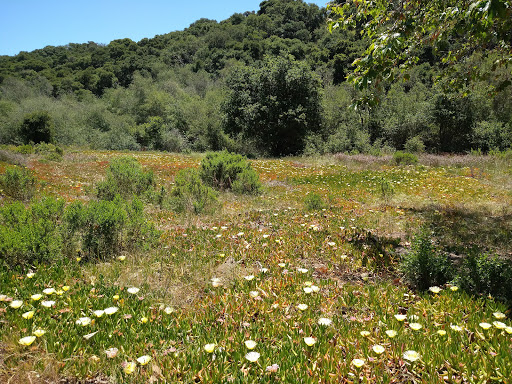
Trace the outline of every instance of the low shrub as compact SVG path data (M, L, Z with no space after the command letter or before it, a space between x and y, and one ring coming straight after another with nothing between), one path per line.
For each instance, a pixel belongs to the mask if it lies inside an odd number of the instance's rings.
M205 212L213 213L218 206L218 202L217 193L210 187L203 183L198 171L192 167L188 169L184 169L178 172L175 178L175 184L170 193L169 203L172 209L177 212L193 212L197 214Z
M28 201L34 196L36 189L36 179L32 171L24 167L12 166L8 166L5 170L4 174L0 176L0 189L4 195L17 200L24 201Z
M305 209L310 210L320 210L327 207L321 195L317 193L313 192L308 194L307 194L305 198L304 199L304 203Z
M127 199L137 196L147 198L151 198L154 191L155 182L153 172L144 172L141 165L136 159L129 157L121 157L111 161L107 170L106 179L97 185L97 195L99 199L112 201L119 194L122 198Z
M413 244L412 251L403 257L400 268L403 273L405 278L410 285L419 290L425 290L434 285L441 285L453 279L454 275L454 269L448 256L436 248L432 240L431 233L423 228L415 238Z
M417 164L418 160L417 156L411 153L398 151L394 153L393 157L393 161L395 165L410 165Z
M422 140L419 136L415 136L410 138L405 142L404 149L407 153L421 153L425 152L425 146Z
M52 198L47 198L32 204L27 208L20 202L6 204L0 208L0 258L7 267L15 267L23 265L30 265L55 262L62 257L62 237L59 231L59 224L64 212L64 200L59 200Z
M224 190L231 190L236 193L243 194L256 194L260 192L261 186L258 175L251 166L246 157L238 154L230 153L226 151L216 152L208 153L201 163L200 174L201 179L207 184L215 189Z

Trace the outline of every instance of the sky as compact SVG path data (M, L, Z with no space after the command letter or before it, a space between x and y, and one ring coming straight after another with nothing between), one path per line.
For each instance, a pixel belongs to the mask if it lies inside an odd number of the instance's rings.
M70 43L85 43L91 41L100 44L106 44L115 39L129 38L135 41L187 28L192 23L201 18L206 18L221 21L238 12L257 11L261 0L222 0L218 1L206 0L185 1L172 0L43 0L0 0L0 55L15 55L22 51L30 51L51 45L58 46ZM328 0L306 0L306 2L324 6Z

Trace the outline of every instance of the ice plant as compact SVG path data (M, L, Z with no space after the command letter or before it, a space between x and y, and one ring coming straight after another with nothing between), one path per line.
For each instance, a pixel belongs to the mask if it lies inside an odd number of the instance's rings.
M304 341L308 346L312 346L316 343L316 339L313 337L304 337Z
M433 286L429 288L429 291L435 294L436 294L440 293L441 289L441 288L437 286Z
M259 296L259 292L257 291L250 291L249 293L252 298L257 298Z
M300 304L296 306L298 307L297 308L302 311L306 310L308 307L308 305L306 304Z
M328 318L319 318L318 323L320 325L324 326L328 326L332 324L332 320Z
M253 280L255 276L253 275L248 275L243 277L248 281L249 281Z
M446 335L446 331L444 330L439 330L438 329L437 334L441 336L445 336Z
M93 311L93 313L95 316L99 318L103 316L105 312L104 310L97 310Z
M396 314L393 316L397 319L396 320L400 321L404 321L408 318L406 317L408 316L400 314Z
M131 287L127 289L127 292L131 294L135 294L134 295L138 293L140 290L140 289L135 287Z
M313 292L313 289L310 287L306 287L308 286L304 287L303 286L303 291L307 294L309 294Z
M378 345L373 345L372 348L373 351L378 354L382 354L385 350L386 349L382 346L377 344Z
M214 287L218 287L222 285L222 283L220 279L218 278L212 278L211 280L213 288Z
M422 325L418 323L410 323L409 326L411 329L416 330L420 330L422 327Z
M29 346L30 345L35 341L36 337L37 336L27 336L20 339L19 339L18 343L25 346Z
M136 363L134 362L128 362L124 364L124 369L123 369L126 374L131 374L135 371L136 365Z
M463 329L463 328L457 325L455 325L451 324L450 327L453 330L457 332L461 332Z
M125 257L127 256L121 255L117 257L117 260L122 261L123 261L127 258Z
M251 340L246 340L244 343L246 347L247 348L251 350L255 348L257 344L255 341Z
M23 319L24 318L27 319L31 319L33 316L35 312L33 311L29 311L22 314Z
M397 336L397 332L393 330L386 330L385 332L388 337L393 338Z
M32 278L36 275L34 274L36 273L30 272L26 274L27 278L31 279Z
M361 331L360 334L361 336L366 337L370 336L371 333L369 331L363 330L365 331Z
M147 355L145 355L138 358L137 357L137 361L140 365L144 365L148 364L151 359L151 357Z
M43 293L47 295L51 295L55 293L57 291L53 288L47 288L43 290Z
M497 320L501 320L506 318L506 315L504 313L500 312L494 312L493 315Z
M412 362L417 361L419 358L420 360L420 354L417 352L412 350L408 350L404 352L403 357L405 359Z
M42 300L41 305L47 308L49 308L55 305L56 302L52 300L48 301L43 301Z
M77 325L87 326L87 325L91 324L91 319L88 317L80 317L76 322Z
M44 335L46 332L45 330L41 329L36 329L33 333L36 337L40 337Z
M486 322L482 322L478 325L484 329L486 329L486 330L491 328L492 326L492 325Z
M504 323L499 321L494 321L493 323L494 327L496 327L498 329L504 329L508 326Z
M247 360L251 362L255 362L259 359L260 355L258 352L254 352L254 351L246 354L245 357Z
M20 308L23 304L23 301L19 300L15 300L11 302L10 307L16 309Z
M118 310L118 308L116 307L109 307L105 309L104 308L104 313L107 315L111 315L117 312Z
M174 309L171 307L166 307L164 310L165 313L169 315L174 312Z
M355 366L355 367L360 368L364 365L365 361L366 360L356 358L354 359L353 359L351 363Z
M214 351L216 344L212 343L208 344L207 343L204 347L204 350L209 353L212 353Z

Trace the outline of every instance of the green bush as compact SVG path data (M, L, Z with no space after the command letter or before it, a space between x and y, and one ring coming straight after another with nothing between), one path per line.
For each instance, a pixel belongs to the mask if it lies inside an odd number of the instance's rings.
M308 194L307 194L305 198L304 199L304 205L307 210L318 210L322 209L326 207L326 205L324 201L321 196L317 193L313 192Z
M411 165L415 164L419 161L418 160L417 156L411 153L398 151L393 154L393 160L394 164L399 165Z
M404 150L409 153L423 153L425 150L425 146L423 142L419 136L415 136L413 137L408 139L405 144L404 146Z
M106 179L97 185L97 195L99 199L106 200L113 200L117 194L126 199L136 196L150 198L154 190L155 182L153 172L144 172L141 165L136 159L129 157L121 157L111 161L107 170Z
M382 179L380 183L380 194L382 199L387 202L393 197L395 192L393 187L391 183L387 180L386 179Z
M214 188L221 190L231 190L236 193L256 194L260 192L261 186L258 175L251 166L246 157L238 154L230 153L226 151L216 152L208 153L201 163L200 174L201 179L207 184Z
M36 111L24 116L20 129L20 135L25 144L34 143L42 143L40 142L50 143L54 141L54 122L48 111Z
M62 148L53 144L49 143L42 142L35 145L34 148L35 153L43 156L44 161L54 161L58 162L62 161L62 157L64 153Z
M61 258L62 237L59 231L59 224L64 212L64 200L58 200L51 198L47 198L26 208L21 202L16 202L0 207L0 259L9 267L55 262Z
M443 253L435 247L432 241L431 234L426 230L421 230L414 240L412 251L403 257L400 268L403 273L406 280L415 288L421 290L425 290L432 286L444 284L452 279L454 275L454 270L451 262L447 255Z
M177 212L193 212L197 214L204 212L213 212L218 206L217 194L212 188L202 183L198 170L191 168L189 169L184 169L178 172L175 179L175 184L170 194L170 198L169 202L172 209Z
M30 154L34 153L34 148L32 145L28 144L24 145L17 146L15 149L15 152L22 154Z
M0 176L0 188L3 194L9 197L17 200L26 201L30 200L34 196L36 189L36 180L32 171L24 167L12 166L8 166L5 170L4 174Z
M501 259L496 256L484 255L469 255L463 262L457 277L455 281L462 289L475 294L491 295L497 298L503 299L512 304L512 261Z

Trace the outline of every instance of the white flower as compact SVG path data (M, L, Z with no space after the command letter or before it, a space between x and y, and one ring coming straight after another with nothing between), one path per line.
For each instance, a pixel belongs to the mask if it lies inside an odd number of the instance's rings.
M19 300L15 300L10 303L10 307L16 309L20 308L23 304L23 301Z
M262 273L267 273L268 271L268 269L266 268L261 268L260 271Z
M366 337L370 336L371 333L368 331L364 330L360 332L360 335L364 337Z
M243 277L248 281L250 281L254 279L254 275L248 275Z
M211 281L213 287L218 287L222 285L222 283L220 279L218 278L212 278Z
M41 302L41 305L47 308L49 308L55 305L56 302L54 301L45 301Z
M375 353L380 354L382 354L385 350L386 349L382 346L377 344L378 345L373 345L372 349Z
M257 291L250 291L249 293L252 298L257 298L259 296L259 292Z
M314 285L311 286L312 291L316 293L320 291L320 288L318 286Z
M308 272L308 269L304 268L297 268L297 271L304 274Z
M451 324L450 327L453 330L457 332L461 332L463 329L463 328L457 325L455 325Z
M362 367L364 365L365 361L362 359L353 359L352 361L352 365L353 365L358 368Z
M309 294L313 292L312 288L310 287L303 287L303 291L307 294Z
M23 319L24 318L27 319L31 319L33 316L35 312L33 311L29 311L22 314Z
M386 330L385 333L386 333L388 337L393 338L397 336L397 332L394 330Z
M204 350L209 353L212 353L214 351L216 344L212 343L208 344L207 343L204 347Z
M483 322L479 324L481 328L482 327L484 329L488 329L492 327L492 325L486 322Z
M403 358L412 362L416 361L416 360L420 359L420 355L418 352L411 350L409 350L405 352L404 351Z
M54 288L47 288L43 290L43 293L47 295L51 295L55 293L56 292Z
M27 278L31 279L32 278L36 275L34 274L36 273L30 272L26 274Z
M506 318L506 315L504 313L498 312L494 312L493 315L496 319L501 320Z
M169 315L170 314L174 312L174 309L171 307L166 307L164 310L165 313Z
M319 318L318 323L319 325L326 326L330 326L332 324L332 320L328 318Z
M286 263L279 263L278 266L282 268L286 267Z
M446 331L444 330L438 330L437 333L439 336L444 336L446 335Z
M117 257L117 260L122 261L123 261L127 258L126 257L125 255L121 255Z
M46 332L45 330L41 329L36 329L33 333L36 337L40 337L44 335Z
M393 316L397 319L395 320L401 321L405 321L407 317L406 315L398 314L397 314Z
M132 288L128 288L127 291L128 293L136 295L134 294L137 294L140 290L140 289L135 287L130 287Z
M256 352L252 351L254 352L250 352L245 355L245 358L251 362L255 362L259 359L260 355L258 352Z
M316 343L316 339L313 337L304 337L304 342L309 346L311 346L315 344Z
M36 337L37 336L27 336L20 339L19 339L18 343L22 345L28 346L32 344L35 341Z
M246 340L244 343L246 347L247 348L251 350L255 348L257 344L255 341L251 340Z
M118 349L114 347L113 347L106 350L105 351L107 358L112 358L116 357L118 353Z
M138 358L137 357L137 361L140 365L144 365L148 364L151 359L151 357L147 355L145 355Z
M298 307L297 308L302 311L306 310L308 307L308 305L306 304L300 304L296 306Z
M111 315L117 312L118 311L118 307L109 307L105 309L104 308L104 313L107 315Z
M497 329L504 329L508 326L502 322L496 321L494 321L493 324Z
M410 323L409 326L411 329L416 330L420 330L422 327L422 325L418 323Z
M435 294L441 293L440 292L442 289L439 287L437 286L433 286L429 288L429 291Z
M76 322L77 325L86 326L90 324L91 323L91 319L88 317L80 317Z
M105 312L103 311L105 310L96 310L92 312L94 313L93 314L97 317L99 318L103 316Z

